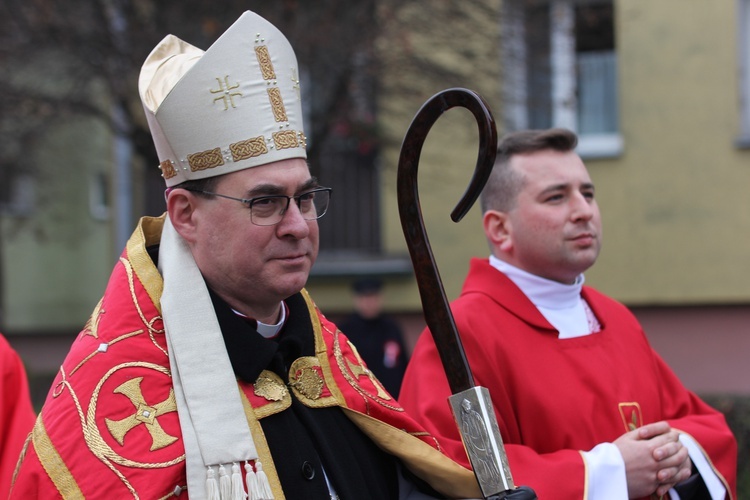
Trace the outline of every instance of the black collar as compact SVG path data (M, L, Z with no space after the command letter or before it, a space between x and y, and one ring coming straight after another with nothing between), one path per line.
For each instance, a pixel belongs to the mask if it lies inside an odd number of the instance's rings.
M285 300L290 311L285 323L277 337L270 339L263 338L252 325L233 312L229 305L209 289L209 293L215 310L231 364L236 375L245 382L253 383L264 369L269 369L275 372L286 381L289 366L297 357L314 355L314 337L306 303L300 292Z

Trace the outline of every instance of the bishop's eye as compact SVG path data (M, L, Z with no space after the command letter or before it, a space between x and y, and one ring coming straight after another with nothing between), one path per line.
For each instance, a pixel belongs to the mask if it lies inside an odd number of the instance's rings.
M267 197L261 197L253 199L250 205L253 217L261 218L274 216L280 212L285 206L287 199L287 197L269 196Z

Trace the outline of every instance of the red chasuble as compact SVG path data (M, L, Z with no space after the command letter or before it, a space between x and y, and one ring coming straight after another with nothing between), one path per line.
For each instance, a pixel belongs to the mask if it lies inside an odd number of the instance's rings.
M515 483L532 487L540 499L569 500L586 498L586 466L581 453L603 442L611 442L624 433L644 424L665 420L674 428L693 437L704 450L710 464L731 494L728 498L736 498L736 442L722 415L685 388L661 358L653 351L636 319L624 306L588 287L584 287L582 294L601 324L601 331L585 337L560 340L556 331L515 284L484 260L473 259L461 295L451 306L477 385L487 387L491 396ZM468 461L447 402L450 390L431 335L426 331L419 339L406 373L399 399L405 409L437 437L448 455L468 466Z
M183 445L172 385L166 342L159 304L163 282L145 248L158 243L163 219L144 218L123 252L101 300L62 365L36 424L11 498L187 498ZM412 472L449 497L471 497L480 494L473 474L438 451L437 441L412 420L365 367L356 351L338 329L319 312L307 294L303 292L313 326L317 356L299 358L290 368L288 387L273 372L263 372L254 384L239 383L248 424L276 500L285 497L258 420L290 407L292 394L309 408L340 407L349 418L382 449L398 457Z
M31 402L28 382L24 366L20 358L4 337L0 334L0 498L7 498L10 489L11 479L25 441L34 424L36 417Z

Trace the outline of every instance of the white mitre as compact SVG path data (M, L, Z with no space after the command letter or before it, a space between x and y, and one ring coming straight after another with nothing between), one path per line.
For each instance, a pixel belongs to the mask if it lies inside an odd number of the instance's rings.
M306 158L306 143L303 126L298 67L295 54L289 42L279 30L258 15L247 11L205 52L171 35L164 38L149 55L142 68L139 79L139 91L167 186L174 186L186 180L206 178L290 158Z

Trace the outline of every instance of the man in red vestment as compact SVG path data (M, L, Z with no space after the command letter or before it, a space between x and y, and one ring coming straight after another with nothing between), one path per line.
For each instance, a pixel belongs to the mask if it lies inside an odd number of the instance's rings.
M474 473L442 454L437 441L410 417L366 367L353 345L318 309L303 287L318 253L319 219L327 212L330 193L310 173L306 160L299 75L295 54L285 37L272 24L247 11L205 53L170 34L152 51L141 70L139 90L167 186L167 214L158 218L143 218L115 266L103 296L62 365L27 444L11 494L12 498L82 498L299 499L367 499L408 498L409 494L458 498L480 495Z
M583 284L583 272L595 263L601 244L601 221L590 176L574 149L578 138L566 129L512 132L499 142L497 162L482 195L483 227L492 252L489 259L473 259L460 296L451 307L477 384L489 390L515 481L532 487L540 499L571 500L614 500L634 498L736 499L736 442L722 415L685 388L649 344L637 320L623 305ZM426 331L418 340L402 386L399 402L439 439L447 454L463 464L469 465L447 402L450 391L432 336Z
M0 336L0 498L7 498L10 488L12 475L27 436L33 427L36 416L31 403L28 381L25 368L19 356L1 333Z

